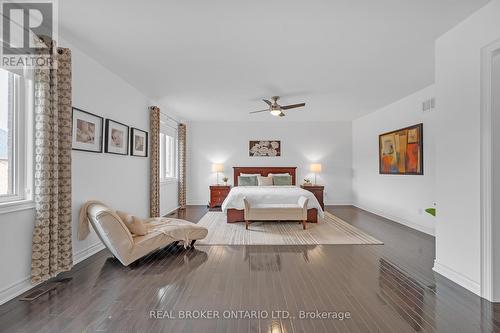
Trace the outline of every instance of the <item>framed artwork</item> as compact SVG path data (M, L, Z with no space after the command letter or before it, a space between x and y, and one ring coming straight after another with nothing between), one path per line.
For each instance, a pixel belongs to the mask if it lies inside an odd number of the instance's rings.
M72 149L75 150L91 152L102 153L103 133L103 125L104 121L103 117L98 116L94 114L72 107Z
M115 121L110 119L106 119L105 130L105 152L108 153L123 155L128 155L129 131L129 126Z
M131 146L130 153L132 156L147 157L148 155L148 133L145 131L140 130L132 127L131 130Z
M416 125L383 134L379 136L379 174L385 174L410 175L423 175L423 124Z
M250 140L249 143L249 157L277 157L281 156L281 140Z

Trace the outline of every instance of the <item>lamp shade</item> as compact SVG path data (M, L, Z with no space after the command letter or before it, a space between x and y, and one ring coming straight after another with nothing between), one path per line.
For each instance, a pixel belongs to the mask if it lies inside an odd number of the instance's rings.
M311 164L310 169L311 172L316 173L320 173L322 170L322 165L320 164Z
M212 165L212 171L215 172L223 172L224 170L224 166L223 164L215 163L213 164Z

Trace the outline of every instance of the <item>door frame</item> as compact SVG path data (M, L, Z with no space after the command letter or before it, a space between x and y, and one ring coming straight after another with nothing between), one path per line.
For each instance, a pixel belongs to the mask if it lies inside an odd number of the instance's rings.
M482 49L481 54L481 234L481 297L493 302L500 301L500 299L494 299L493 286L494 281L493 270L494 261L493 260L493 208L492 204L493 196L493 188L492 184L493 176L493 130L492 122L493 118L492 109L493 100L492 91L492 81L493 59L500 54L500 40L497 40Z

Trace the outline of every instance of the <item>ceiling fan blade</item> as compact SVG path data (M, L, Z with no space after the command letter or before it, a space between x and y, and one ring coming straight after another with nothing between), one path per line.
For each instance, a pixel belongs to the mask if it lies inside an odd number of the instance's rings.
M271 111L268 109L264 109L266 110L262 110L250 112L248 113L253 114L263 112L267 112Z
M268 101L270 100L264 99L263 100L264 102L270 106L274 105L271 103L273 102Z
M281 109L286 110L287 110L300 107L304 107L305 105L305 103L298 103L300 104L295 104L283 106L281 106Z

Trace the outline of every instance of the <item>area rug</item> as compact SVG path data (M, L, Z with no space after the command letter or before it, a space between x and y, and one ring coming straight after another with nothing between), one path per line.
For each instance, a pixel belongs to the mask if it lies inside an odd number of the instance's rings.
M208 212L197 224L208 228L208 234L206 238L197 242L200 245L309 245L332 244L384 244L378 240L330 213L325 212L325 217L320 219L318 223L307 223L307 230L303 230L302 225L297 222L276 222L272 221L260 222L252 222L247 231L244 222L232 223L226 223L226 215L222 212Z

